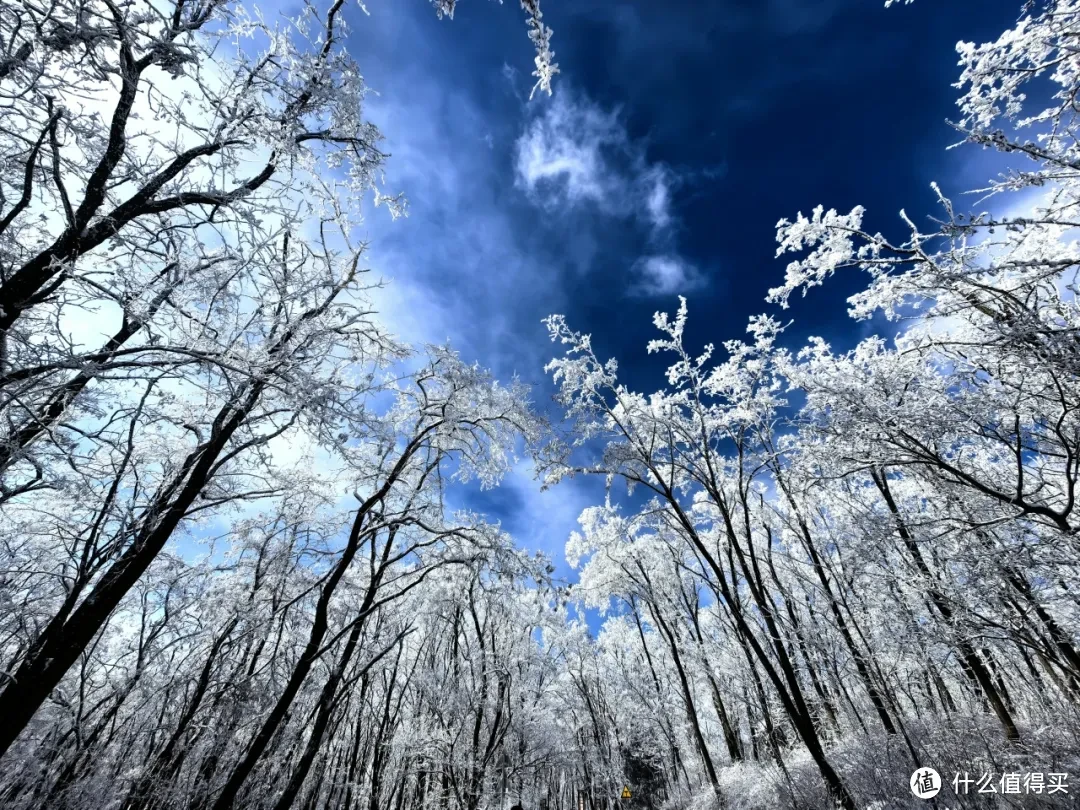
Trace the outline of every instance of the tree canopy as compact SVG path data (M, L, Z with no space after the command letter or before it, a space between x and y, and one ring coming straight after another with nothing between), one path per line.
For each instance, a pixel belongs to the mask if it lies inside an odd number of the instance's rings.
M959 45L959 131L967 143L1001 152L1016 164L981 193L993 202L1020 191L1038 196L1020 215L967 212L936 188L941 217L926 231L901 212L902 241L868 228L869 211L818 208L777 222L777 253L791 262L743 339L694 348L684 338L692 302L656 316L646 350L671 359L654 392L632 391L578 326L552 314L554 410L537 404L520 380L501 381L446 346L411 347L393 336L373 308L357 227L373 206L403 212L379 131L367 118L361 69L345 47L346 3L308 4L280 22L232 0L28 0L0 7L0 802L7 808L142 810L488 810L492 808L886 808L923 806L910 776L929 764L946 776L994 774L993 796L958 781L939 786L961 808L1016 795L1024 807L1070 807L1066 775L1080 773L1080 505L1080 255L1076 240L1080 2L1032 3L996 42ZM446 505L456 483L496 487L519 458L529 458L549 488L572 476L601 476L607 497L585 509L565 549L579 580L556 582L549 559L526 551L488 517ZM789 346L781 310L839 274L862 274L865 286L848 300L853 319L884 317L890 328L839 351L820 339ZM537 0L520 0L535 55L534 90L549 92L558 69ZM454 16L455 0L433 0L437 15ZM582 618L589 609L603 616L596 634Z

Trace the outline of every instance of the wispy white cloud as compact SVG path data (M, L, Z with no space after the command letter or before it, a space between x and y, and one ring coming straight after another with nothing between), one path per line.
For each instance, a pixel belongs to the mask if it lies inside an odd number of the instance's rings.
M388 74L379 84L380 95L370 101L371 114L386 136L388 184L408 197L410 216L392 223L387 217L369 217L363 236L372 245L367 258L373 276L386 280L384 287L372 294L382 322L410 344L449 342L469 360L478 360L503 379L516 372L536 380L546 358L539 323L544 314L562 306L561 288L532 243L529 224L518 220L507 200L506 154L515 133L482 107L466 90L447 86L438 75L417 68ZM536 327L536 342L517 332L525 323Z
M652 229L654 238L664 239L676 224L671 211L673 186L679 181L676 173L663 163L648 160L644 143L631 138L618 110L607 111L583 96L562 89L541 112L530 120L515 145L516 184L526 192L534 202L548 208L593 203L601 213L611 216L636 218Z
M666 169L660 166L655 166L651 172L651 184L646 197L646 209L653 226L658 232L666 229L672 224L671 205L670 174Z
M628 138L615 113L604 111L586 100L573 101L561 90L543 113L531 121L517 142L515 164L518 183L538 202L546 206L591 201L608 211L619 211L625 207L631 192L632 179L619 172L613 164L613 155L627 150Z
M657 254L643 257L636 262L631 270L636 280L631 288L632 294L648 296L660 296L687 293L705 286L707 281L702 272L686 260L676 255Z
M665 295L697 289L707 284L707 277L678 252L676 242L680 223L675 213L673 197L681 179L678 173L666 164L648 159L645 141L632 139L618 110L606 111L585 97L562 89L527 125L515 144L515 184L526 192L532 202L549 212L573 213L588 206L598 215L636 221L644 230L645 241L650 245L650 253L631 263L628 293L637 296Z

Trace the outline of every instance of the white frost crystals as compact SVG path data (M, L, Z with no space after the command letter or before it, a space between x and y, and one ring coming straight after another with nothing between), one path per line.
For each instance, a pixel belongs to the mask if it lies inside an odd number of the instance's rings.
M714 360L712 344L696 357L683 343L689 304L653 317L661 336L646 348L671 354L664 388L640 394L619 383L615 365L595 356L591 341L557 316L547 320L550 335L565 351L549 364L576 442L549 464L552 477L588 473L606 478L607 500L584 512L567 554L580 566L579 599L608 613L597 646L616 694L652 761L673 772L690 758L700 780L674 806L744 801L739 807L874 807L902 802L913 767L932 763L942 773L963 771L989 750L1016 771L1040 771L1051 756L1075 763L1076 700L1080 693L1080 610L1075 595L1080 572L1080 316L1076 206L1080 189L1075 99L1080 87L1080 5L1068 1L1029 6L1014 28L987 46L961 45L961 128L968 141L1015 157L1016 168L980 191L999 204L1005 191L1040 189L1036 204L1001 213L964 213L934 185L942 214L924 231L901 211L907 237L898 243L865 229L862 206L843 214L823 206L777 223L778 255L796 254L767 300L787 310L793 293L821 286L838 271L862 271L868 284L848 300L856 320L882 312L895 324L896 335L872 335L845 352L813 337L804 348L784 349L782 324L767 315L750 320L751 341L725 342L726 359ZM1025 94L1041 75L1058 90L1051 105L1031 114ZM666 764L673 743L684 759ZM890 782L882 784L879 767L887 763ZM626 498L610 484L626 482Z
M383 182L379 134L365 118L363 77L342 46L342 3L308 7L278 27L228 1L29 0L0 7L0 640L0 805L13 810L293 810L484 810L521 804L563 810L623 791L663 809L887 808L909 800L912 768L960 773L989 758L1014 771L1079 770L1080 357L1075 206L1079 185L1071 100L1077 93L1075 2L1046 3L995 44L964 49L963 125L972 142L1004 150L1020 167L987 190L1039 189L1032 211L966 215L940 192L941 219L923 232L908 216L898 243L865 229L866 212L819 209L778 223L779 252L794 259L769 300L780 307L839 272L866 273L853 316L889 315L898 334L795 346L777 312L751 318L742 338L690 346L692 299L655 314L647 352L668 358L655 386L641 391L560 315L545 322L559 354L547 365L564 418L551 427L518 380L503 384L447 347L411 348L390 337L372 310L355 223ZM565 550L581 576L572 586L475 509L477 493L530 466L553 488L571 476L599 478L566 498L581 519ZM664 167L633 184L644 221L656 231L675 227ZM1064 93L1044 112L1024 118L1024 77L1043 71ZM508 520L548 529L552 518L511 487L496 492ZM525 1L541 90L555 70L537 5Z
M0 6L0 417L0 803L7 807L288 807L312 801L390 806L386 796L420 751L440 751L440 765L473 807L491 790L502 743L531 753L539 769L561 760L548 732L527 739L509 720L544 728L544 698L535 691L551 661L531 638L545 601L546 565L514 548L506 534L474 513L446 504L450 481L495 485L542 429L522 384L503 385L442 346L415 350L392 339L372 312L356 230L368 201L399 203L381 192L381 134L365 117L363 74L344 46L344 1L308 6L277 24L233 1L29 0ZM406 698L423 720L402 736L389 720L340 735L346 715L381 716ZM555 71L536 3L527 4L544 84ZM458 729L475 725L490 734L484 751L457 744ZM454 710L434 685L453 680L462 695ZM351 758L328 772L330 748ZM503 679L512 652L520 678ZM368 768L368 748L382 752Z

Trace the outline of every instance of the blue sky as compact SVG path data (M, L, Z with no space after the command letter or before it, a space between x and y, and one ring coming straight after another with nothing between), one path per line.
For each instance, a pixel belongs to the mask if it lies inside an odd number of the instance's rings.
M386 135L388 187L407 194L411 215L395 222L375 211L361 229L370 242L369 265L390 282L378 301L392 327L410 341L451 342L465 358L534 384L537 406L551 409L551 386L541 369L553 352L540 319L556 311L593 336L599 354L618 358L625 382L648 391L661 386L662 359L645 355L653 311L675 309L680 292L690 299L690 346L744 336L748 316L770 310L763 297L783 277L784 261L774 259L776 221L820 204L845 210L862 203L868 228L897 234L900 207L917 219L933 212L932 179L950 196L983 183L992 174L987 154L970 148L945 153L959 137L944 121L955 114L956 41L993 39L1016 19L1020 0L926 0L886 10L880 0L542 0L560 70L553 96L530 99L532 54L518 3L460 0L455 21L439 20L425 0L368 0L368 17L353 9L349 46L373 91L368 112ZM526 546L551 553L561 574L570 575L561 551L580 509L602 496L599 483L574 481L542 494L524 467L496 492L460 496L498 519ZM854 344L866 331L847 318L845 300L861 280L840 278L791 307L791 343L819 334L839 348Z

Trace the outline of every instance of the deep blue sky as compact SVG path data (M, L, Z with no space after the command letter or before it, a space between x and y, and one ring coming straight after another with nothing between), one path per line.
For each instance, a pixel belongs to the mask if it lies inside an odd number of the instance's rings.
M897 234L901 207L918 220L933 211L932 179L950 196L983 183L991 173L987 152L944 149L960 137L944 122L956 113L957 40L993 40L1017 18L1020 0L927 0L885 10L882 0L542 0L560 72L553 95L528 100L533 55L516 1L461 0L455 21L439 20L425 0L368 0L369 16L354 12L349 46L373 90L369 113L387 135L387 184L409 197L411 215L394 223L374 212L361 230L371 241L370 265L391 283L379 301L392 326L411 341L450 341L469 359L536 384L537 404L549 408L551 389L541 370L554 351L539 320L551 312L564 313L574 327L592 333L599 353L616 356L627 383L650 391L662 386L662 359L645 355L653 311L675 309L680 291L689 297L691 346L743 336L748 316L771 310L763 296L783 278L784 260L775 260L775 222L821 203L844 211L862 203L869 229ZM528 546L548 551L565 574L561 549L581 507L596 499L598 488L576 482L541 495L523 467L497 494L460 497L500 518ZM791 307L790 342L821 334L838 348L854 344L867 330L847 318L845 300L861 279L836 280Z

